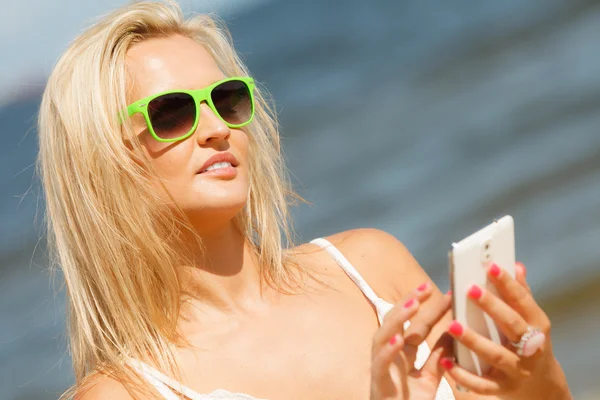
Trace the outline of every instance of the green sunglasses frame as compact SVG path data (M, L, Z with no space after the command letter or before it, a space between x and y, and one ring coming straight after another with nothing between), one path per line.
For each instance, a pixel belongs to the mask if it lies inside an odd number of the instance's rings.
M255 84L253 78L247 77L232 77L218 81L207 87L195 90L171 90L158 93L139 100L131 104L127 108L127 115L130 117L137 113L141 113L143 115L149 130L154 139L160 142L174 142L186 139L194 133L198 125L200 117L200 106L202 102L206 102L216 116L218 116L229 128L239 128L249 124L253 119L255 111L255 105L254 92ZM148 108L151 101L160 96L174 93L182 93L190 95L194 100L196 107L196 117L193 125L189 132L179 137L175 138L167 139L159 137L155 132L149 117ZM222 84L231 81L242 81L248 86L249 94L252 108L250 118L245 122L241 124L231 124L224 120L216 109L211 97L211 93L213 89Z

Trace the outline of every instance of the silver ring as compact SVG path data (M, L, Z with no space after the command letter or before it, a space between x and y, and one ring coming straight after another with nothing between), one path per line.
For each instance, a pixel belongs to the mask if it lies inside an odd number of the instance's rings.
M510 342L516 349L516 354L520 356L524 356L528 357L534 354L542 347L545 341L545 334L538 328L534 328L529 326L526 333L522 335L519 342ZM531 341L531 343L527 344Z

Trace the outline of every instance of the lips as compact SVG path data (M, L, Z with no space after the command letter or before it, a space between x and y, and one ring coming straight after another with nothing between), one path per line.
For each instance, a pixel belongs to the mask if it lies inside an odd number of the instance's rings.
M217 163L225 162L226 163L230 163L232 167L236 168L239 164L238 160L236 159L234 155L228 152L224 152L216 154L211 157L198 169L197 174L201 173L206 172L206 169L213 165Z

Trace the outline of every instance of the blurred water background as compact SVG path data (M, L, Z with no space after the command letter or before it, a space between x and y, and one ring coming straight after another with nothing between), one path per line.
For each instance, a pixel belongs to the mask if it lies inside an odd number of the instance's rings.
M375 227L389 231L405 243L443 291L448 287L446 253L450 244L499 216L512 213L516 221L517 257L528 265L529 279L536 296L552 318L555 349L577 399L600 399L600 176L600 28L600 1L583 0L423 1L296 0L217 2L181 1L187 11L217 10L228 22L236 43L257 80L268 87L278 102L285 150L297 190L313 204L296 208L297 231L303 240L356 227ZM37 150L35 119L45 75L69 39L95 15L125 2L116 0L86 4L69 0L17 4L2 0L5 15L0 48L0 234L0 399L54 399L73 381L64 333L64 292L54 290L46 265L41 194L33 166ZM57 15L44 15L42 31L19 33L45 10L67 10Z

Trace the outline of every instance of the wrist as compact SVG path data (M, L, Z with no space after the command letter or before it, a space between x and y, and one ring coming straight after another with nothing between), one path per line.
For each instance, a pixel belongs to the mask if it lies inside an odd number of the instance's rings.
M565 374L557 360L555 360L552 367L548 372L546 382L545 384L546 390L543 391L547 394L543 398L550 400L573 400L572 396L569 389Z

